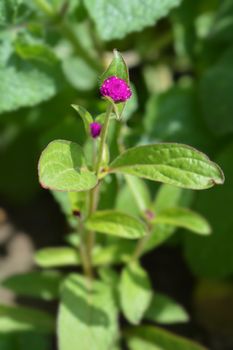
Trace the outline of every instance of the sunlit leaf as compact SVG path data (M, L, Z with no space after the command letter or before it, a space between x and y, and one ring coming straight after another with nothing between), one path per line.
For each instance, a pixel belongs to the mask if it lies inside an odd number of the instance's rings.
M93 214L87 221L85 225L87 229L93 230L98 232L117 236L130 239L135 239L143 237L147 233L146 228L142 221L134 217L124 213L112 210L106 210L102 211L98 211Z
M113 172L132 175L185 188L196 189L205 189L224 182L224 177L220 168L214 163L209 160L207 156L191 147L182 144L164 143L165 144L160 144L141 146L129 149L124 152L111 163L109 167L109 173Z
M150 194L149 190L147 187L147 186L144 181L136 177L127 175L126 174L125 178L128 185L130 189L140 211L142 212L149 208L151 203Z
M88 350L92 349L101 350L108 350L112 348L117 339L118 333L118 328L117 311L114 299L110 288L102 282L93 281L90 286L90 282L83 277L73 274L68 277L64 284L62 291L62 297L59 311L58 324L58 328L59 350L73 350L80 347L80 343L83 350Z
M132 262L123 269L121 277L119 291L120 289L120 299L121 305L124 315L130 323L135 324L139 324L145 313L151 301L152 297L152 293L150 281L146 271L140 266L138 262Z
M58 247L56 248L44 248L36 252L35 256L35 260L38 266L45 268L50 268L62 266L78 265L80 264L80 260L78 252L73 248L67 247Z
M175 301L163 294L156 292L153 297L152 301L147 310L144 317L145 319L163 324L169 324L186 322L190 319L187 313L183 307Z
M44 312L19 306L12 306L0 305L0 333L7 333L18 332L35 331L39 333L52 333L55 327L55 323L53 317L48 314Z
M165 17L172 8L180 4L181 0L168 0L164 1L156 0L146 0L142 1L138 0L128 0L126 5L125 0L99 0L98 2L94 2L91 0L85 0L84 3L91 17L95 23L99 34L102 39L106 40L119 39L134 31L139 31L148 26L154 25L160 18Z
M72 192L79 191L86 191L94 187L97 183L97 179L94 173L87 169L86 163L82 149L78 144L63 140L57 140L50 143L42 153L39 162L39 176L40 182L43 187L55 190Z
M157 327L147 326L136 327L128 331L128 345L130 350L166 350L208 350L197 343L191 341L185 338L181 337L162 329Z
M90 125L93 121L93 119L89 112L84 108L82 106L76 105L73 104L72 106L78 113L82 119L85 127L86 133L88 135L90 135Z
M211 233L211 229L206 219L201 216L201 215L190 210L185 208L181 208L175 207L177 208L169 208L162 211L158 214L156 215L154 221L153 219L153 223L158 223L165 224L177 227L181 227L202 235L207 235Z
M115 76L126 81L128 83L129 83L129 79L128 70L127 66L121 54L116 50L113 51L114 55L113 59L108 67L105 72L101 75L100 80L101 85L105 79L106 80L108 77Z
M62 276L59 272L51 271L40 272L36 271L12 276L6 279L2 283L4 287L13 291L18 295L34 297L43 298L41 299L49 300L57 298L59 290L59 286L62 280Z

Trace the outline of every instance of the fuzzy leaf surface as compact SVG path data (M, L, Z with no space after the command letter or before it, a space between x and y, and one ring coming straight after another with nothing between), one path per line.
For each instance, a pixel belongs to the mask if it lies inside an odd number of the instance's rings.
M224 182L224 177L222 172L218 165L210 161L206 155L188 146L174 143L164 143L159 144L140 146L129 149L116 158L109 166L109 172L128 174L181 187L192 189L205 189Z
M97 183L97 179L94 173L88 170L82 149L79 145L73 142L62 140L55 140L48 145L42 153L39 162L39 179L42 187L54 190L71 192L86 191L94 187Z

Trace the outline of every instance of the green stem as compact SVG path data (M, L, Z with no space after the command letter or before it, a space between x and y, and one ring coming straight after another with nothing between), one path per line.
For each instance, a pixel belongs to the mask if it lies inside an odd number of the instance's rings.
M84 230L81 220L80 222L77 229L77 235L79 231L80 233L80 243L79 248L80 256L82 264L83 269L86 276L90 279L94 278L93 277L93 271L91 262L88 256L87 248L85 244L84 234Z
M92 252L94 247L95 241L95 232L93 231L88 231L86 235L86 239L87 255L89 262L89 263L92 267ZM89 191L89 209L88 216L89 216L95 211L97 202L98 190L98 186Z
M105 143L106 143L107 134L110 120L110 116L112 111L112 106L110 103L107 108L105 120L102 130L100 138L100 144L97 157L97 161L95 167L97 178L99 174L100 173L103 156ZM98 199L99 185L96 186L96 187L89 191L89 205L88 216L89 216L95 211L97 207ZM89 263L92 267L92 253L95 242L95 233L94 231L90 231L88 232L87 233L86 243L87 249L87 254Z
M149 230L148 234L139 240L134 251L132 255L132 260L136 260L140 258L146 246L146 245L150 238L152 234L152 228L150 223L148 222L147 222Z
M34 0L34 1L40 10L44 13L50 17L54 17L55 14L52 6L45 0Z
M110 120L110 116L112 112L112 105L109 103L107 108L106 115L103 127L101 133L100 145L97 159L96 168L96 173L97 177L98 177L100 173L101 167L104 151L104 147L106 142L107 134L108 129Z

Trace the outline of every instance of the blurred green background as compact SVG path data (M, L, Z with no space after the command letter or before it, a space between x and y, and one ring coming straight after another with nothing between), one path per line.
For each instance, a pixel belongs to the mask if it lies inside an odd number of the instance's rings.
M170 247L178 248L183 264L195 281L200 281L192 292L196 312L204 328L228 337L227 344L209 343L212 349L232 349L233 343L228 338L233 336L233 294L232 290L233 262L233 111L233 0L169 0L165 1L115 0L0 0L0 200L4 209L11 208L15 214L22 208L34 208L33 218L37 218L32 224L38 224L38 216L46 214L36 212L47 208L46 203L54 200L39 187L37 175L37 165L39 154L48 142L56 138L67 139L83 144L84 140L83 126L70 105L76 103L84 106L95 115L104 111L105 105L99 98L98 77L111 58L113 47L121 51L130 69L130 77L135 91L126 113L127 125L122 136L126 146L151 142L179 142L191 145L206 153L223 168L226 179L224 186L192 194L192 207L206 217L213 228L212 236L205 238L181 233L166 244ZM155 192L158 187L150 183L151 191ZM52 217L61 215L56 207ZM165 267L164 272L169 280L169 272ZM43 196L43 205L37 205ZM188 288L183 280L182 288Z

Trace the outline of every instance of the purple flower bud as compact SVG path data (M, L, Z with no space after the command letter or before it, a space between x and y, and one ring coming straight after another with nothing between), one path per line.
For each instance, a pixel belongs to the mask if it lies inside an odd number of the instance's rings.
M77 217L81 217L81 212L80 211L75 209L74 211L73 209L73 215Z
M93 138L97 138L100 134L101 132L102 126L101 124L97 122L94 122L90 124L90 131Z
M152 221L155 217L155 215L151 210L147 209L146 208L145 215L145 216L148 221Z
M106 79L103 83L100 89L101 94L104 96L110 97L115 103L124 102L130 98L132 94L131 90L129 86L125 81L125 80L119 78L115 76L111 76Z

